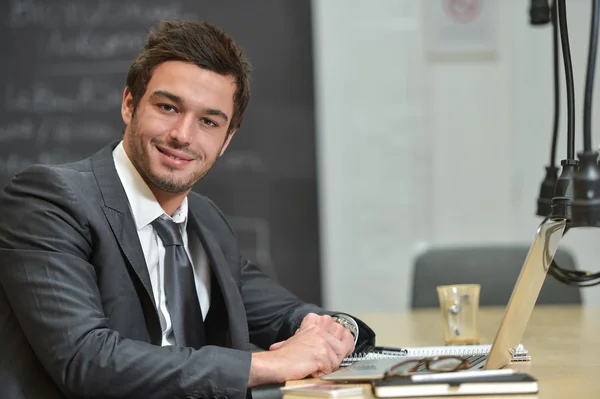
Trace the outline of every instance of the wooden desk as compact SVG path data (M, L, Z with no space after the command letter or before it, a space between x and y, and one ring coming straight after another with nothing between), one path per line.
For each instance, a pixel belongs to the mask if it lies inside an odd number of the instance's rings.
M508 367L529 373L540 381L540 391L537 395L525 395L521 397L542 399L553 398L600 398L600 307L560 306L540 306L535 307L522 341L532 358L531 362L511 363ZM397 347L410 346L426 346L443 345L443 327L439 309L431 309L398 313L380 314L356 314L377 332L377 344ZM481 308L479 321L482 345L492 343L504 312L504 308ZM290 381L287 385L304 384L312 380ZM297 397L288 394L283 397L289 399ZM476 397L470 396L471 399L491 397L487 396ZM372 398L369 387L367 398Z

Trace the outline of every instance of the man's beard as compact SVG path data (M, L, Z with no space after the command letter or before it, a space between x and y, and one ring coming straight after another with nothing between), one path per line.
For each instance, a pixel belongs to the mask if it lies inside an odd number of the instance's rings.
M131 151L132 161L136 168L147 184L151 184L162 191L177 194L187 192L196 183L210 171L216 162L218 155L211 159L206 159L205 163L202 167L183 177L177 178L174 170L166 175L157 173L151 166L149 154L145 152L141 140L139 140L139 133L137 121L134 115L129 127L128 144ZM186 147L173 140L169 142L160 141L153 139L152 144L160 144L176 150L183 151L191 155L194 163L199 162L197 154L190 154Z

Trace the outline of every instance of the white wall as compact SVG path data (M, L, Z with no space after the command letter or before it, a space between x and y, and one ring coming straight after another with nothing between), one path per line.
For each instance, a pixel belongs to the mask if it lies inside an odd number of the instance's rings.
M411 267L416 251L426 245L495 242L531 242L540 219L534 215L538 190L548 159L552 121L551 27L535 28L528 25L528 2L496 1L497 57L492 60L431 61L424 53L422 3L418 0L313 0L316 91L324 292L325 306L353 312L399 309L409 306ZM578 102L577 145L581 145L581 109L591 2L587 0L571 0L568 5L569 23ZM599 229L570 231L560 243L574 252L582 269L600 271ZM600 288L584 289L585 303L600 304ZM566 107L562 101L561 126L566 126ZM594 129L594 146L600 144L600 129ZM565 155L563 128L559 156Z

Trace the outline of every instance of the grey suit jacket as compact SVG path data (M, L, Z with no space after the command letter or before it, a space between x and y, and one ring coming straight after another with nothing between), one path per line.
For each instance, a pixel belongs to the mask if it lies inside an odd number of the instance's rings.
M114 166L112 152L116 143L112 143L90 158L71 164L56 166L32 166L15 176L0 195L0 398L133 398L242 397L246 396L251 357L249 341L263 347L292 335L308 312L329 313L319 307L303 302L261 272L258 267L240 258L234 234L221 212L209 199L195 193L189 195L189 231L198 235L206 250L212 267L213 279L221 294L222 308L214 310L223 322L217 334L222 339L219 345L207 345L198 350L182 347L161 347L161 330L146 265L126 196ZM361 347L374 344L374 333L358 319L361 329Z

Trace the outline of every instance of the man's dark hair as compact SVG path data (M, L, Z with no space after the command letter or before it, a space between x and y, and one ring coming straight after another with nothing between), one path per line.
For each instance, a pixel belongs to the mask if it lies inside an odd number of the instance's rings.
M250 75L252 67L240 48L228 34L210 23L187 20L162 21L158 27L150 32L146 44L132 64L128 73L126 83L132 94L135 108L143 96L155 68L163 62L174 60L192 63L204 69L223 75L233 76L236 80L237 85L234 97L234 109L229 128L231 130L239 128L250 97Z

